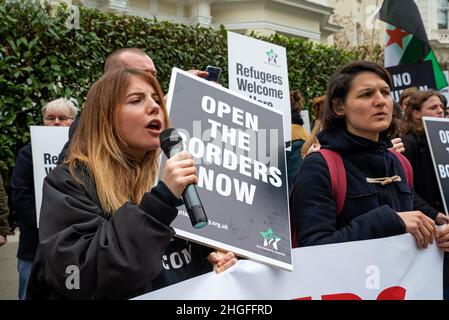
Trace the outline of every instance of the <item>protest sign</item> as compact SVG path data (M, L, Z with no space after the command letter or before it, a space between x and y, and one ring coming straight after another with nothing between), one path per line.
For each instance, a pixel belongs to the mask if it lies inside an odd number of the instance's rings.
M438 183L444 206L445 212L448 212L449 194L449 119L430 117L423 117L423 121L427 139L429 146Z
M225 250L232 251L241 256L250 258L286 269L291 271L291 246L285 154L283 135L283 117L279 110L258 104L246 97L178 69L173 69L168 97L171 123L182 135L187 148L196 162L198 181L197 189L209 220L209 225L201 229L194 229L184 208L180 210L177 218L172 224L178 236Z
M399 102L400 95L404 89L411 87L415 87L421 90L435 89L436 87L434 75L431 61L425 61L415 64L405 64L399 65L392 67L387 68L391 75L392 76L393 86L392 90L390 94L395 102Z
M291 139L291 114L286 51L284 47L260 40L228 31L228 63L229 89L240 93L258 102L270 107L280 110L284 116L284 140L288 146Z
M34 184L37 221L37 226L39 226L39 220L42 197L42 193L43 181L47 174L57 165L58 157L68 139L68 135L69 127L55 126L31 126L30 128L33 165Z

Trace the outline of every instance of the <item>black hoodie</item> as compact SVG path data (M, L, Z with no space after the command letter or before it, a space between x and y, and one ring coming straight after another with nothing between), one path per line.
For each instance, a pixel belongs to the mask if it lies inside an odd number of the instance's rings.
M80 184L70 173L67 166L63 164L55 168L44 180L39 235L40 241L30 277L27 293L27 299L126 299L149 292L153 287L153 281L162 271L161 260L174 233L170 225L177 215L176 206L179 202L162 182L145 194L139 204L128 202L118 209L111 215L105 214L98 199L94 182L86 169L80 169L78 175L84 183Z

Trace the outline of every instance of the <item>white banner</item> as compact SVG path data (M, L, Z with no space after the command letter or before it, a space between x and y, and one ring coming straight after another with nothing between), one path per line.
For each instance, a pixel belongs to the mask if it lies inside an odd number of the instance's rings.
M288 70L286 52L284 47L232 32L227 32L228 50L228 61L229 89L240 93L254 100L267 106L279 109L284 115L284 139L286 143L291 140L291 118L290 97L288 77Z
M441 250L434 244L423 250L418 250L414 239L410 234L380 239L310 247L293 249L294 272L290 272L274 268L249 260L241 260L233 267L220 274L210 273L137 297L136 300L208 300L212 299L223 300L289 300L293 299L316 300L360 300L391 300L442 299L443 291L443 255Z
M39 220L42 197L42 193L43 181L47 174L57 165L58 157L68 139L68 135L69 127L55 126L31 126L30 129L32 150L35 196L37 221L37 225L39 228Z

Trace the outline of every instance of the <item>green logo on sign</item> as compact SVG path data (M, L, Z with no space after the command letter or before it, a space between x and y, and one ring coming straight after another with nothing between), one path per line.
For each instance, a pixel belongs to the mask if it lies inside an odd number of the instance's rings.
M270 246L274 248L275 250L279 250L278 249L277 243L282 239L279 236L275 235L271 227L268 230L260 232L261 235L264 239L264 246Z
M277 64L277 58L278 56L273 50L272 48L271 50L266 52L268 58L268 62L271 62Z

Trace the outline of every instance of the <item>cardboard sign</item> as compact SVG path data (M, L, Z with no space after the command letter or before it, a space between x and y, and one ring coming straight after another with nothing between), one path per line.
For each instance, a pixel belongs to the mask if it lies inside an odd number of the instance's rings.
M30 128L33 164L35 195L37 222L37 226L39 226L39 220L42 197L43 180L52 169L56 167L59 155L68 139L68 135L69 127L55 126L31 126Z
M232 251L241 256L246 257L286 269L291 270L291 247L287 183L282 113L276 109L262 106L246 97L178 69L173 69L168 97L169 112L172 126L178 130L183 137L186 147L196 162L198 181L197 189L209 221L209 225L201 229L194 229L184 208L180 210L178 216L172 224L178 236L224 250Z
M390 94L395 102L398 102L401 94L404 89L411 87L416 87L420 90L436 89L436 87L432 64L430 61L425 61L420 63L414 64L405 64L387 68L390 73L392 77L393 82L393 86L392 90Z
M449 119L430 117L423 117L423 121L427 139L429 146L438 183L446 214L448 212L449 194Z
M284 140L288 146L291 139L291 119L290 96L288 78L288 70L286 52L284 47L228 31L228 59L229 89L240 93L266 106L280 110L284 116Z

